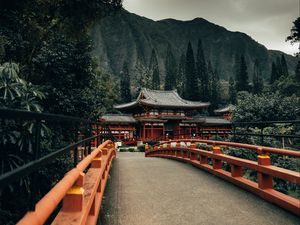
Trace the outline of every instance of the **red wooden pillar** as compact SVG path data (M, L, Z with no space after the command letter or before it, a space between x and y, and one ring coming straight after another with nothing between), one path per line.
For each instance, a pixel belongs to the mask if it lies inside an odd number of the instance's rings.
M233 165L231 165L231 176L234 177L242 177L243 175L243 170L241 166Z
M258 179L258 184L259 188L264 189L266 189L273 188L273 180L272 176L271 176L267 174L261 173L263 172L259 172L257 173ZM259 155L258 156L258 165L265 166L270 166L271 164L270 158L269 155L261 154Z
M69 190L68 191L63 200L63 202L62 211L67 212L77 212L82 210L83 206L83 201L84 191L83 187L84 181L84 173L81 173L77 180L71 189Z
M208 159L207 156L203 155L200 155L200 164L207 164L208 163Z
M140 126L139 133L139 138L142 139L142 126Z
M213 169L221 169L222 167L222 161L218 159L213 159ZM221 154L221 150L219 146L213 146L213 154Z
M151 123L151 137L152 141L154 136L153 135L153 123Z
M190 154L190 160L196 160L196 154L195 153L191 151Z
M146 126L147 125L143 124L143 136L142 140L144 141L146 137Z

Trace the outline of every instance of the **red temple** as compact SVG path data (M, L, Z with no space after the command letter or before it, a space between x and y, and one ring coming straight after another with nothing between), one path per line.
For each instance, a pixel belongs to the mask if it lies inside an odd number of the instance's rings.
M112 133L118 140L123 141L128 144L138 141L150 141L167 140L177 138L209 138L214 135L226 136L230 130L231 126L230 121L220 117L212 117L192 116L195 110L207 109L211 103L190 101L181 98L175 90L169 91L152 90L143 88L136 100L132 102L114 106L114 108L127 114L108 114L101 117L100 120L108 125Z

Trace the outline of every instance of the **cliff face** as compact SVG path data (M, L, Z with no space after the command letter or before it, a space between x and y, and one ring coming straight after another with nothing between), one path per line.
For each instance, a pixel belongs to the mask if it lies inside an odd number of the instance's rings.
M178 62L182 53L185 54L188 42L191 41L195 56L197 49L197 44L199 37L202 41L203 47L206 60L210 59L214 68L217 69L221 78L226 79L234 75L234 63L237 55L244 54L248 65L248 71L251 79L252 75L254 61L256 58L260 61L263 73L263 77L267 80L271 72L271 65L278 55L284 54L289 68L290 72L293 73L297 61L295 57L285 54L279 51L269 50L244 33L227 31L224 27L219 26L201 18L197 18L190 21L180 21L172 19L167 19L159 21L154 21L128 12L124 10L97 22L92 31L95 46L93 54L98 57L102 66L109 71L118 76L125 58L129 63L129 67L133 76L134 67L138 57L148 66L152 48L156 50L160 67L161 77L164 77L164 63L168 44L170 44L173 52Z

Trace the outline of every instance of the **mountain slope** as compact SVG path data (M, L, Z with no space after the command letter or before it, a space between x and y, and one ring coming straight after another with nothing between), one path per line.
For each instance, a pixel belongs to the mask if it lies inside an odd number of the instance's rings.
M178 61L181 54L185 54L188 41L192 42L194 53L196 54L198 38L201 38L206 59L210 59L213 65L218 71L221 78L226 79L234 75L234 63L237 55L244 54L248 65L250 77L252 77L253 64L256 57L260 61L263 72L263 77L268 80L270 73L272 61L276 60L276 57L284 54L288 64L290 72L293 72L296 65L296 58L278 51L269 50L244 33L228 31L223 27L214 24L200 17L190 21L180 21L172 19L167 19L159 21L154 21L122 10L116 14L102 20L95 25L92 32L95 47L93 54L98 57L102 66L114 74L118 75L124 60L128 60L132 75L138 56L147 66L149 62L152 48L157 52L161 76L164 77L164 62L168 44L170 44L173 52Z

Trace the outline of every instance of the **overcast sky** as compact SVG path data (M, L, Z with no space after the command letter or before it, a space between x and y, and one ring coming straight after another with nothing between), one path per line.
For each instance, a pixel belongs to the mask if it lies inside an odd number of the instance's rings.
M180 20L190 20L197 17L201 17L219 25L223 26L229 30L234 31L238 31L246 33L254 39L265 46L269 49L281 50L289 54L294 54L297 50L297 46L285 41L286 37L290 34L290 30L293 24L292 23L299 15L299 0L124 0L123 3L124 8L131 12L154 20L158 20L168 18L172 18Z

